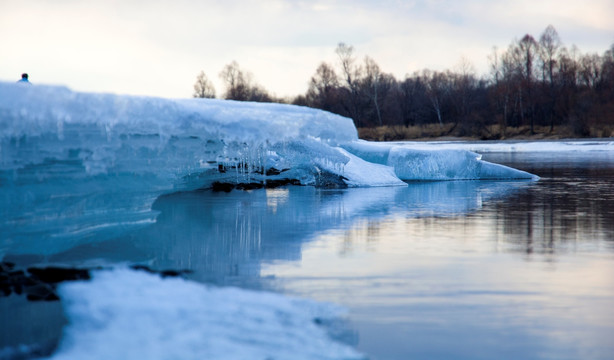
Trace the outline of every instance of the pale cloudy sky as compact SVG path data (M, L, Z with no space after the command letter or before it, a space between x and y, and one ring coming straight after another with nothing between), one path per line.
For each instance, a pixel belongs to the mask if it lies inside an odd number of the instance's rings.
M219 96L223 90L218 75L224 66L235 59L243 69L252 72L255 81L277 96L290 96L305 93L309 79L322 60L336 65L335 48L340 41L353 45L358 59L369 55L386 71L399 78L425 68L435 70L454 69L463 57L471 61L480 75L486 73L489 55L494 45L504 50L514 39L530 32L536 39L550 23L556 28L565 45L577 45L582 52L605 52L614 42L614 0L329 0L219 0L0 0L0 81L16 81L22 72L28 72L32 82L40 84L62 84L79 91L102 92L184 98L191 96L196 76L202 69L214 83Z

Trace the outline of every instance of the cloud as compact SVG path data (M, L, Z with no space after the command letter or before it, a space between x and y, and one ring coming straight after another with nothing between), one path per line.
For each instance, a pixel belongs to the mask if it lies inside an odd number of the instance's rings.
M355 0L306 1L300 0L228 0L224 1L164 0L84 0L30 1L0 0L0 46L3 51L0 79L11 80L24 71L31 72L33 81L65 84L77 90L98 91L180 97L190 96L196 75L202 70L217 83L218 93L223 92L216 76L224 65L235 60L268 90L280 96L304 93L307 82L321 61L335 63L334 49L340 41L353 45L359 58L369 55L379 63L382 70L400 77L423 68L439 70L453 67L463 55L474 63L479 73L487 67L487 56L494 45L504 49L514 39L531 32L537 38L549 23L555 26L566 45L576 44L584 51L604 52L614 40L614 24L608 17L614 10L614 4L607 0L562 1L444 0Z

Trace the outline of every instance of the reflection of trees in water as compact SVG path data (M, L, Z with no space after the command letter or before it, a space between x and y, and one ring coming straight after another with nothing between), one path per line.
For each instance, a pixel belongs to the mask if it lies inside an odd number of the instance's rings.
M514 185L508 182L491 183L477 182L451 182L411 185L409 189L399 192L396 198L397 208L391 212L394 216L390 218L382 216L356 222L345 232L340 254L348 255L358 247L378 249L377 240L397 236L400 241L416 242L425 239L429 240L446 237L454 239L448 246L475 239L491 242L500 250L544 255L546 260L561 252L592 251L601 246L614 247L614 169L605 169L602 165L591 168L562 168L559 163L551 167L536 168L538 174L542 177L541 181ZM434 192L435 188L446 191ZM425 196L434 193L438 196Z
M524 191L534 183L533 181L437 181L408 183L408 187L398 189L391 194L395 195L388 201L375 201L372 210L359 213L344 232L338 251L340 256L348 256L358 249L362 251L376 251L395 242L411 242L417 245L426 239L451 239L458 240L475 238L477 233L481 237L492 228L489 223L485 227L484 220L475 221L472 215L481 210L484 203L503 201L511 194L520 191ZM416 249L424 250L423 244Z
M495 204L497 232L508 242L513 243L528 254L536 252L545 254L577 249L586 246L594 246L596 241L612 241L614 234L614 184L612 174L603 174L603 171L587 170L583 173L581 178L571 177L561 180L556 176L565 175L561 170L552 173L552 178L543 179L528 191L515 194L507 201Z
M383 220L378 218L376 219L362 219L353 224L351 228L345 231L343 235L343 241L339 253L340 256L346 256L352 253L357 244L364 241L367 248L367 250L373 250L377 244L382 228Z

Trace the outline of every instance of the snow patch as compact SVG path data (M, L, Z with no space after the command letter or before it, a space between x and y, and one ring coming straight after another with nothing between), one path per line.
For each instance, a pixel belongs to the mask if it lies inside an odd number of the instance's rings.
M51 359L55 360L66 359L151 359L363 359L364 357L348 345L333 341L318 323L344 315L339 306L269 293L230 288L211 287L178 278L164 278L143 272L126 269L94 271L92 280L66 283L60 286L60 293L69 321L58 349Z

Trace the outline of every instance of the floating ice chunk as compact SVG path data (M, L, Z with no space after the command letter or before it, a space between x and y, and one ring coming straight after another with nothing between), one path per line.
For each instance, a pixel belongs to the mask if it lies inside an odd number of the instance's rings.
M477 179L481 180L508 179L532 179L534 175L501 165L489 163L481 160L481 155L472 152L459 150L416 150L399 147L392 147L388 159L388 164L394 167L397 176L404 180L456 180Z
M395 174L394 168L388 166L366 161L340 148L339 149L342 153L350 159L343 169L344 176L347 177L347 184L352 187L373 186L406 186L407 184L398 178Z
M574 140L560 140L548 141L540 140L536 141L526 140L466 141L427 141L413 142L409 144L405 142L395 142L390 144L394 144L415 149L428 150L438 149L461 150L467 150L482 153L517 153L570 152L575 153L582 152L612 152L614 149L614 142L607 138L602 139Z
M50 359L66 359L184 359L361 359L365 358L348 345L333 341L319 323L342 316L344 311L336 305L282 296L277 294L230 288L211 287L178 278L163 279L156 275L125 269L117 269L94 272L92 281L72 282L61 285L60 292L69 322L58 350Z
M494 164L481 160L481 155L470 151L459 149L455 150L449 149L440 150L435 148L427 150L389 143L371 143L364 141L355 141L342 145L347 151L359 157L371 162L390 166L394 169L396 176L405 181L422 180L494 180L517 179L537 179L538 177L529 173L498 164Z

